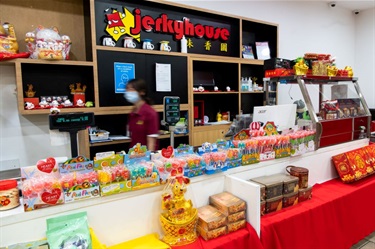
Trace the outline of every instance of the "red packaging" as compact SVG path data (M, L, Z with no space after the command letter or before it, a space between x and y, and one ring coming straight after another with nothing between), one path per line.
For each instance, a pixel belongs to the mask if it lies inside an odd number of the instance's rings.
M265 73L265 77L272 77L287 76L294 75L294 73L293 69L278 68L276 69L270 70L266 70Z

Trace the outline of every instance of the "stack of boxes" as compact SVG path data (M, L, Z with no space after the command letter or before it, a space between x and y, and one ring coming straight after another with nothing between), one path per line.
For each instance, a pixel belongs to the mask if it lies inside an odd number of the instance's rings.
M261 205L260 209L261 211L261 215L281 210L283 208L295 205L298 203L298 196L299 192L298 177L291 176L283 174L275 174L273 175L265 176L249 179L260 186L260 191Z
M209 197L209 201L210 205L204 206L198 209L198 217L199 215L197 230L200 235L206 240L212 239L218 237L222 235L236 231L242 228L246 227L246 202L239 198L233 195L228 192L224 192Z

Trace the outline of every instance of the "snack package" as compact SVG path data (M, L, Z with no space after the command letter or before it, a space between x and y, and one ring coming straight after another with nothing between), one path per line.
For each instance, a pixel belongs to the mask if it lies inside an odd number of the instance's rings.
M80 213L72 214L58 217L54 218L47 219L47 238L50 248L68 249L73 248L88 249L92 249L92 245L91 241L90 232L87 220L87 212L82 212Z

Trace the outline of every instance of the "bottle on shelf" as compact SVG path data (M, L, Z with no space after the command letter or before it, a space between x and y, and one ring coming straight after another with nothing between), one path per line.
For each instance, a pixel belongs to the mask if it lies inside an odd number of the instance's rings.
M187 53L187 41L184 35L181 40L181 53Z

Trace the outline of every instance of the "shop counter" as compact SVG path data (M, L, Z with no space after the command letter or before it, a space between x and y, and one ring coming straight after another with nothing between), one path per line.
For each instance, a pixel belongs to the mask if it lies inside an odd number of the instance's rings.
M375 175L373 175L354 183L350 184L342 183L340 179L336 178L321 184L316 184L313 188L312 199L274 213L266 215L261 218L261 242L265 249L286 249L301 248L306 249L343 248L349 248L368 235L375 230L375 198L372 197L375 192Z

